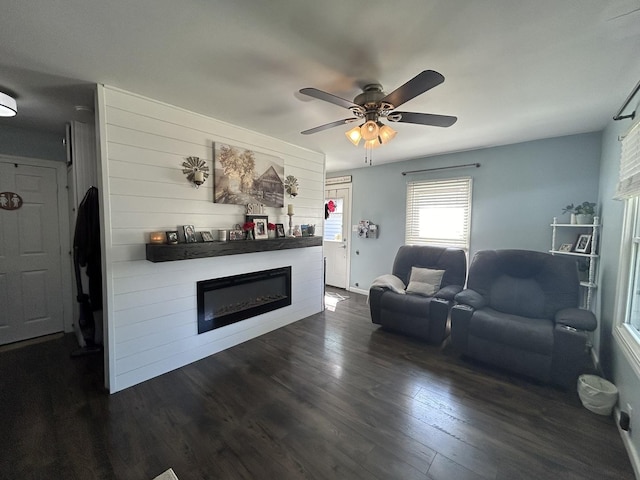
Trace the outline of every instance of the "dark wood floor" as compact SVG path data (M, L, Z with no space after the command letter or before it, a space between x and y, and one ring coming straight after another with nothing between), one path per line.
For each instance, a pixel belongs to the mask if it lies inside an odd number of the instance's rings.
M114 395L101 392L96 358L69 359L69 354L75 347L73 336L0 353L0 477L16 479L151 479L171 466L180 479L429 479L446 480L487 479L633 479L633 472L612 419L598 416L582 408L575 392L564 392L462 361L447 348L435 347L380 330L371 324L364 296L354 295L338 304L335 312L327 311Z

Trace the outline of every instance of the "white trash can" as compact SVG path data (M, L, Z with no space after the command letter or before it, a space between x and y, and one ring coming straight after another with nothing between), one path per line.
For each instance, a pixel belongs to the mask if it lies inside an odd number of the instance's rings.
M607 380L595 375L584 374L578 377L578 394L584 407L594 413L607 416L611 414L612 410L618 399L618 390L616 386Z

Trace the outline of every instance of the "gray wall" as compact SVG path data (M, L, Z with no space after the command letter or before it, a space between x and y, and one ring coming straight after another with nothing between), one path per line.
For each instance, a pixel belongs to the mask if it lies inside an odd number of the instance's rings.
M620 153L620 143L617 137L629 128L630 123L627 121L611 122L603 133L599 193L599 202L602 212L602 221L603 225L599 248L600 257L598 275L599 288L597 292L597 311L599 319L599 329L598 334L594 340L594 344L600 352L600 362L607 376L611 377L613 342L612 332L614 307L624 208L624 202L613 200L619 175Z
M380 225L379 238L374 240L354 237L351 246L351 287L367 290L371 282L379 275L390 272L396 250L404 243L406 187L408 181L469 176L473 177L473 205L471 231L470 259L476 251L485 249L514 248L548 251L551 243L551 223L554 216L561 217L562 208L570 202L597 201L601 148L601 133L590 133L413 160L404 162L329 173L327 177L352 175L353 187L352 224L363 218ZM450 170L423 174L402 176L402 171L466 164L479 162L482 167ZM382 148L394 148L392 144ZM574 241L572 237L564 240Z
M59 135L46 132L42 132L5 126L0 126L0 153L7 155L27 157L59 161L66 161L66 148L62 142L65 136L63 132Z

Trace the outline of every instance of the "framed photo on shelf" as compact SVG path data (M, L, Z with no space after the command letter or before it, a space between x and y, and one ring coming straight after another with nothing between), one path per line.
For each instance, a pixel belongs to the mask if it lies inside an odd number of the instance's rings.
M577 239L574 248L574 252L579 253L588 253L590 248L592 238L592 234L580 234Z
M268 215L246 215L246 222L254 222L254 237L256 240L268 238L268 231L267 227L268 223Z
M177 244L178 242L178 231L165 231L167 240L168 245L169 244Z
M229 231L229 240L231 241L244 240L245 238L245 232L241 229L233 229Z
M183 225L183 230L185 238L185 242L188 243L195 243L197 242L197 238L195 232L195 227L192 225Z
M276 223L276 236L277 238L284 237L286 236L284 226L282 223Z
M565 243L565 244L560 245L558 249L559 252L571 252L573 249L573 244L569 243Z
M210 231L202 231L201 234L203 242L210 242L214 241L214 239Z

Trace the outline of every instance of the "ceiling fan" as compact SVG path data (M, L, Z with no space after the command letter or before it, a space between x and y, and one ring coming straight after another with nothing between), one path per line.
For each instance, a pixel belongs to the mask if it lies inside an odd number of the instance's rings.
M384 93L381 84L369 84L363 87L363 92L354 98L353 102L315 88L302 88L300 93L343 107L351 111L354 116L315 127L301 132L305 135L312 134L341 125L361 121L365 122L345 133L347 137L356 147L361 139L365 140L364 148L375 148L390 141L397 134L392 128L379 121L384 118L392 122L420 124L429 126L448 127L452 125L457 121L457 117L444 115L399 111L395 109L410 100L444 82L444 76L434 70L425 70L389 94Z

